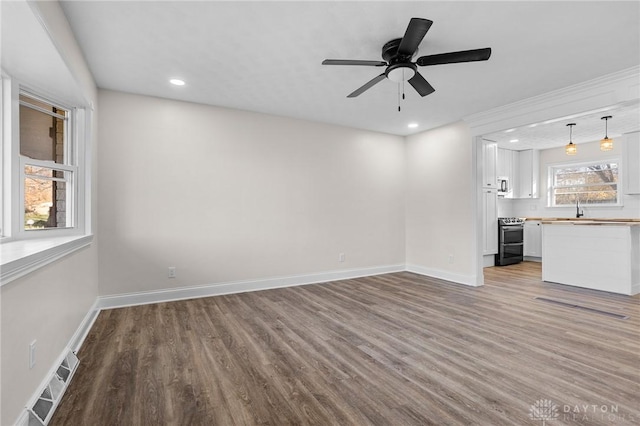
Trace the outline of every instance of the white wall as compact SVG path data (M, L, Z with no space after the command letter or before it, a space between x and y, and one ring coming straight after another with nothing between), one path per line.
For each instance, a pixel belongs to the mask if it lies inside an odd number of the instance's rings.
M509 206L513 216L522 217L575 217L576 213L575 207L548 207L548 193L547 189L549 185L548 172L548 166L556 164L565 164L573 162L577 163L612 158L622 161L624 137L614 139L614 149L608 152L599 151L599 141L588 143L579 143L578 152L575 156L567 156L563 147L548 149L540 151L540 199L500 200L502 204ZM619 187L622 198L623 206L615 207L581 206L586 218L640 218L640 195L623 195L623 181L621 177ZM620 172L624 174L624 170L620 164Z
M93 244L35 272L4 285L0 288L1 356L1 381L0 424L5 425L13 424L61 354L98 296L98 281L97 244L95 238ZM97 99L97 92L90 73L66 20L57 2L45 2L31 5L58 49L57 54L61 54L88 105ZM95 143L97 135L94 124L91 151L94 157L88 166L93 172L94 197L87 202L95 223L97 177L95 173L96 155ZM37 339L36 366L30 370L28 361L29 343Z
M408 137L406 141L407 196L406 201L406 263L410 270L454 281L475 285L477 279L474 260L475 253L474 222L475 184L473 172L473 147L472 138L468 127L463 121Z
M100 295L108 295L349 269L404 264L404 146L402 137L247 112L109 91L100 91L100 207ZM177 278L169 279L166 272L169 266L177 267ZM338 262L338 253L346 253L346 262Z

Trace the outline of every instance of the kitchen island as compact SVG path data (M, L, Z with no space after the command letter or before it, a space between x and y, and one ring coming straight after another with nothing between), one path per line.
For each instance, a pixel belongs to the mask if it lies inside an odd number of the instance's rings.
M634 219L625 220L551 219L542 221L543 228L542 241L542 280L546 281L628 295L640 294L640 220Z

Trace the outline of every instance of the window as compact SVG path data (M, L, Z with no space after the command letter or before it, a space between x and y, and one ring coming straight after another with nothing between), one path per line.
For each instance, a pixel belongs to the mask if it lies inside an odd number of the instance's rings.
M72 147L70 143L69 132L71 113L68 109L53 104L23 92L19 96L20 148L20 168L22 187L21 198L23 217L21 221L24 230L36 230L54 228L70 228L74 227L73 218L73 186L76 167L73 163Z
M0 286L8 283L91 243L92 237L88 215L91 207L89 162L90 154L88 140L91 112L80 106L71 106L20 85L3 71L0 82L0 121L2 138L0 142L0 248Z
M602 206L621 205L618 189L619 175L619 160L609 160L596 162L553 166L549 168L550 187L549 206L574 206L578 201L581 205Z

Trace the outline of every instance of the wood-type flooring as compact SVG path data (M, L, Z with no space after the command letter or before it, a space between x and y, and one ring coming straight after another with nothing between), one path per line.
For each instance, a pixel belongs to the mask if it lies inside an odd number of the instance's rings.
M484 425L635 424L640 423L640 298L619 295L541 282L540 263L525 262L514 266L485 268L485 287L474 288L405 272L328 283L101 311L79 353L80 366L50 424L55 425L381 425ZM536 296L591 308L586 310L543 301ZM621 320L597 311L629 316Z

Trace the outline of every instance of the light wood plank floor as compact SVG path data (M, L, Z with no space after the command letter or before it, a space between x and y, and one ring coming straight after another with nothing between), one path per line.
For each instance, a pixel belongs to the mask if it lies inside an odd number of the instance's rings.
M539 400L549 400L558 407L558 418L547 424L635 424L640 422L640 299L541 282L540 264L528 262L506 267L485 269L486 285L477 289L405 272L331 283L102 311L79 353L81 364L53 419L51 425L206 425L285 424L356 425L507 425L542 425L541 419L531 419L531 406ZM603 314L536 300L537 296L630 316L623 321Z

